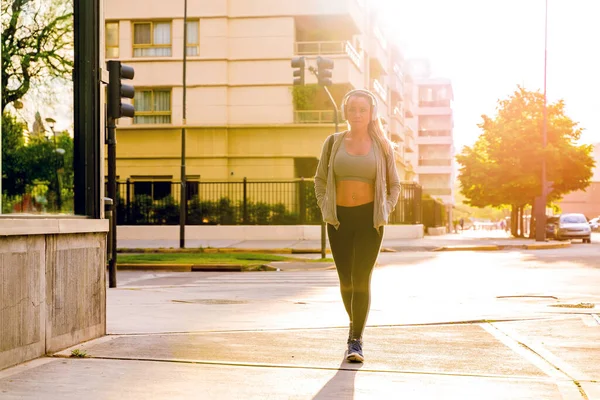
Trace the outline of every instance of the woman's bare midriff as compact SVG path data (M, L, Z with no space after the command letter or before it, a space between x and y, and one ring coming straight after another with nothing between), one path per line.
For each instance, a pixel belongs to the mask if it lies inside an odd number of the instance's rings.
M336 203L338 206L351 207L363 205L374 201L374 189L373 185L365 182L357 181L340 181L336 183Z

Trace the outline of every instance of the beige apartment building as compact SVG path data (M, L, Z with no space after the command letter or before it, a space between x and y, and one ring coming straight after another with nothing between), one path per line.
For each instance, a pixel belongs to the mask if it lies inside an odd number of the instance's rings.
M455 151L453 139L453 112L452 108L453 92L451 81L443 78L432 78L429 63L424 60L411 60L406 68L410 73L412 77L409 87L410 94L415 104L414 111L415 118L410 120L408 127L416 131L416 151L406 158L415 166L415 180L423 187L423 193L440 200L447 205L448 221L452 221L452 210L454 203Z
M127 1L105 0L105 43L107 59L117 59L135 68L135 119L120 119L117 131L117 174L120 179L157 182L180 180L181 135L182 127L186 128L187 179L222 181L243 179L284 180L313 176L324 139L334 131L333 112L321 87L315 87L316 79L306 70L306 87L292 86L293 79L290 59L304 55L308 66L315 66L317 55L334 59L332 94L338 103L347 91L354 88L368 88L377 95L382 119L390 136L398 145L396 160L402 179L411 180L414 176L413 164L407 158L417 150L416 131L409 123L416 115L402 51L390 42L378 25L375 13L365 0L204 0L188 1L187 44L183 45L184 1L132 0ZM186 51L187 119L183 121L183 57ZM340 122L340 130L346 127L345 122Z

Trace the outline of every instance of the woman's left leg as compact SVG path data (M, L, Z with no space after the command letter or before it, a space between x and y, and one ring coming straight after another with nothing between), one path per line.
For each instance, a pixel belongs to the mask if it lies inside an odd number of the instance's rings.
M352 339L361 339L365 328L370 306L370 296L371 276L377 258L380 251L383 235L383 227L381 227L381 235L373 226L370 219L370 227L361 230L357 230L354 240L355 252L354 267L352 270L353 294L352 299Z

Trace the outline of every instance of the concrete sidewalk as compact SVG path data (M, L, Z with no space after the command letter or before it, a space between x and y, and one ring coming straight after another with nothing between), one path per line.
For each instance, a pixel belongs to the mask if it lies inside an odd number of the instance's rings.
M304 275L273 273L240 276L235 274L208 275L201 279L192 274L155 276L151 274L139 275L108 292L109 336L68 349L52 357L41 359L0 372L0 398L4 400L88 399L92 400L119 399L349 399L504 399L559 400L600 399L599 326L583 320L581 315L551 315L532 305L507 308L491 304L475 304L467 314L440 312L427 315L400 315L391 308L384 314L376 310L365 336L365 364L351 364L343 361L347 331L337 291L305 292L306 286L314 287L320 283L335 288L334 271L321 271ZM75 349L85 358L70 357ZM272 289L264 291L263 283Z
M395 251L482 251L514 249L526 249L531 250L570 247L570 241L562 242L550 240L546 242L536 242L532 239L513 238L503 231L466 231L461 233L436 236L426 236L421 239L388 239L384 237L382 248ZM279 241L248 240L244 241L226 240L186 240L186 249L209 248L224 251L259 251L283 254L308 253L319 253L321 248L321 242L317 240L287 241L283 240ZM125 251L136 249L179 249L179 239L171 240L118 240L118 249ZM326 240L326 247L329 251L329 244Z

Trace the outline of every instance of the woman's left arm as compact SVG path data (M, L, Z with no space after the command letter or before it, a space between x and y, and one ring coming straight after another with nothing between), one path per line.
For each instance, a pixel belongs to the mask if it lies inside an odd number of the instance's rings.
M389 152L386 158L387 182L387 200L389 213L393 211L397 203L399 197L401 185L396 165L394 158L394 151L393 147L389 144Z

